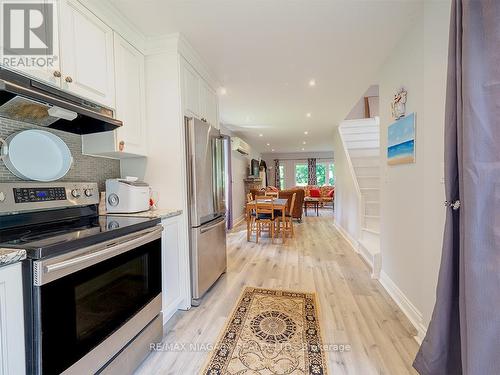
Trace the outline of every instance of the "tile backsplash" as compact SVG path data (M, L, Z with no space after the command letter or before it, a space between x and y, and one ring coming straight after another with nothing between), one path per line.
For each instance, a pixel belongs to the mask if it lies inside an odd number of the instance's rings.
M0 118L0 138L6 138L12 133L28 129L40 129L48 131L57 135L66 143L71 151L74 161L70 170L67 174L61 181L65 181L76 182L80 181L89 182L98 182L100 191L104 191L104 183L107 178L120 178L120 161L112 159L87 156L82 154L81 135L51 129L21 122ZM0 161L0 182L9 182L21 180L7 169L4 163Z

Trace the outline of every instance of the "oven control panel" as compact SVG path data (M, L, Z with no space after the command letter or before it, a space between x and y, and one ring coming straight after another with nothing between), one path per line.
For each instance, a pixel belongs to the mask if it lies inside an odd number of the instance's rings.
M40 202L45 201L62 200L66 200L66 189L63 187L54 187L40 188L34 187L32 188L15 188L13 189L15 201L17 203Z
M70 207L75 206L83 206L97 204L99 201L99 195L97 183L52 182L54 183L26 182L14 182L12 183L0 183L0 215L34 210Z

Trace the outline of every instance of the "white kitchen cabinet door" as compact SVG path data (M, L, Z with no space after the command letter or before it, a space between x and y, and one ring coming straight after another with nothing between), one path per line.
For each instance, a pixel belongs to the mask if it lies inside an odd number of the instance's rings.
M169 320L178 309L185 309L190 307L190 300L186 302L186 288L189 288L190 277L189 272L189 267L185 264L189 262L185 247L181 224L182 216L179 216L163 219L162 222L164 229L162 236L162 308L164 324Z
M146 140L145 97L144 56L125 40L115 33L114 39L116 98L116 117L123 122L123 126L116 131L118 151L140 155L146 155Z
M110 108L114 108L115 100L113 45L113 31L92 13L75 0L60 0L60 34L61 56L62 88L75 94L89 99Z
M190 64L181 57L181 78L183 83L182 88L182 96L184 104L184 110L186 115L192 115L197 118L201 118L200 113L200 78L198 74Z
M30 39L30 43L33 43L33 47L42 48L48 43L52 43L52 55L47 56L43 55L30 56L28 61L30 65L19 64L17 60L13 61L14 65L11 64L9 57L17 57L3 54L2 57L7 59L6 63L2 65L6 68L17 72L53 86L60 87L61 81L59 39L59 2L43 1L41 11L44 22L44 28L36 31L38 34ZM0 41L1 50L3 53L3 37ZM52 18L52 24L45 21ZM47 13L52 11L52 17ZM49 40L50 35L52 35L52 40ZM22 12L19 16L23 16ZM31 58L36 61L34 63Z
M202 118L206 120L209 124L219 129L218 118L218 99L215 91L203 80L200 86L201 94L201 98L203 110Z
M8 265L0 268L0 374L17 374L21 375L25 374L25 353L24 330L24 316L22 279L21 262Z

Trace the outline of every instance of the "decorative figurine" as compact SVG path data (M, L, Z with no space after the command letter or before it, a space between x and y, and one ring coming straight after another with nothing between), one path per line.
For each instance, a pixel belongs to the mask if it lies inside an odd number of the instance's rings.
M399 119L405 116L406 108L407 95L407 91L403 88L401 88L395 95L392 103L391 104L392 114L395 120Z

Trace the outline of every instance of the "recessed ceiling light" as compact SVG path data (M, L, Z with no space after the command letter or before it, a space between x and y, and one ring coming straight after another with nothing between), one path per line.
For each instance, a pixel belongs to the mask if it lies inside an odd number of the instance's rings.
M304 149L306 148L302 148L302 151L306 150Z
M309 82L309 86L312 87L313 87L317 84L316 83L315 79L311 79Z
M268 146L270 146L270 143L265 144Z
M311 117L311 113L307 113L306 116L306 117L310 118Z
M306 141L303 141L302 144L305 145L306 143Z
M227 91L225 87L220 87L219 92L220 95L226 95L227 93Z
M274 149L270 150L273 152L276 150Z
M259 137L263 137L263 134L261 133L260 132Z
M308 131L304 131L304 134L307 135L308 135Z

